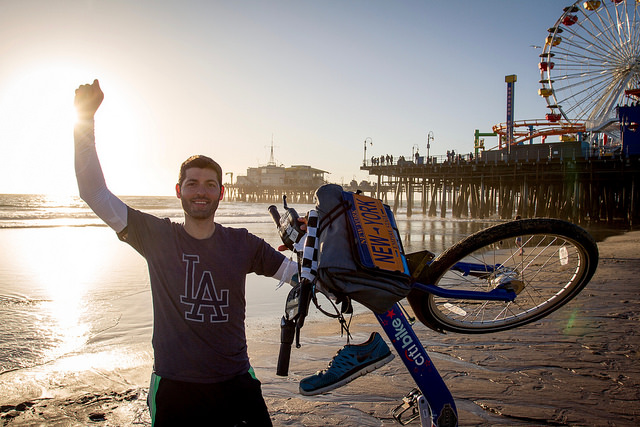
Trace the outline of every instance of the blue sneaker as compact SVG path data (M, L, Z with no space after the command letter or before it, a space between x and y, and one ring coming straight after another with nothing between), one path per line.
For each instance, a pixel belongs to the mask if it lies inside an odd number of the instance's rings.
M374 370L384 365L393 359L394 355L390 351L386 343L377 332L373 332L367 342L357 345L347 345L340 349L329 364L328 368L315 374L305 378L300 381L299 390L301 394L307 396L320 394L335 389L344 385L356 378Z

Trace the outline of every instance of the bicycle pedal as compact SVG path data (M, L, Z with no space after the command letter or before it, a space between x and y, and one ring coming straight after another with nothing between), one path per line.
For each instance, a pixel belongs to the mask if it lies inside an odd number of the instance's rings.
M402 398L402 403L395 408L392 412L393 418L401 425L407 425L418 418L420 418L423 425L430 425L431 420L430 411L426 400L419 389L415 388ZM425 424L425 422L429 422L429 424Z

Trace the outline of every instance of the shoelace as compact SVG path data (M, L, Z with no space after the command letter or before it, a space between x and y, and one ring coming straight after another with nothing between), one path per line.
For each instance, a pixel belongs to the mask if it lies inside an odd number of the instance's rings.
M353 354L349 356L342 355L342 352L347 348L343 348L338 351L334 357L329 363L328 367L321 372L327 373L334 364L338 369L343 368L348 368L354 366L353 359L354 359Z

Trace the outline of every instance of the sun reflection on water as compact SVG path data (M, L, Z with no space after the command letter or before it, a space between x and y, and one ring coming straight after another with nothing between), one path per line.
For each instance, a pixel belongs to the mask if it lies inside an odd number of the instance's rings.
M109 263L107 254L100 253L99 248L84 248L73 236L81 231L62 227L39 235L38 241L29 243L29 268L41 290L43 302L37 320L42 338L49 342L44 360L55 360L63 356L78 353L85 347L95 329L96 320L100 319L99 313L95 313L95 295L104 272L104 265Z

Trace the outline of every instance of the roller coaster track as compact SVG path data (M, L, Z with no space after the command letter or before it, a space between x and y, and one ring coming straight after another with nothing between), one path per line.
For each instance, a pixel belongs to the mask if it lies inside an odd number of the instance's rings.
M543 137L555 135L575 134L581 132L585 132L586 128L584 123L553 122L546 120L537 119L533 120L514 121L513 125L513 140L512 145L517 145L533 139L537 137ZM502 137L506 137L508 133L508 128L507 123L501 123L493 126L493 131Z

